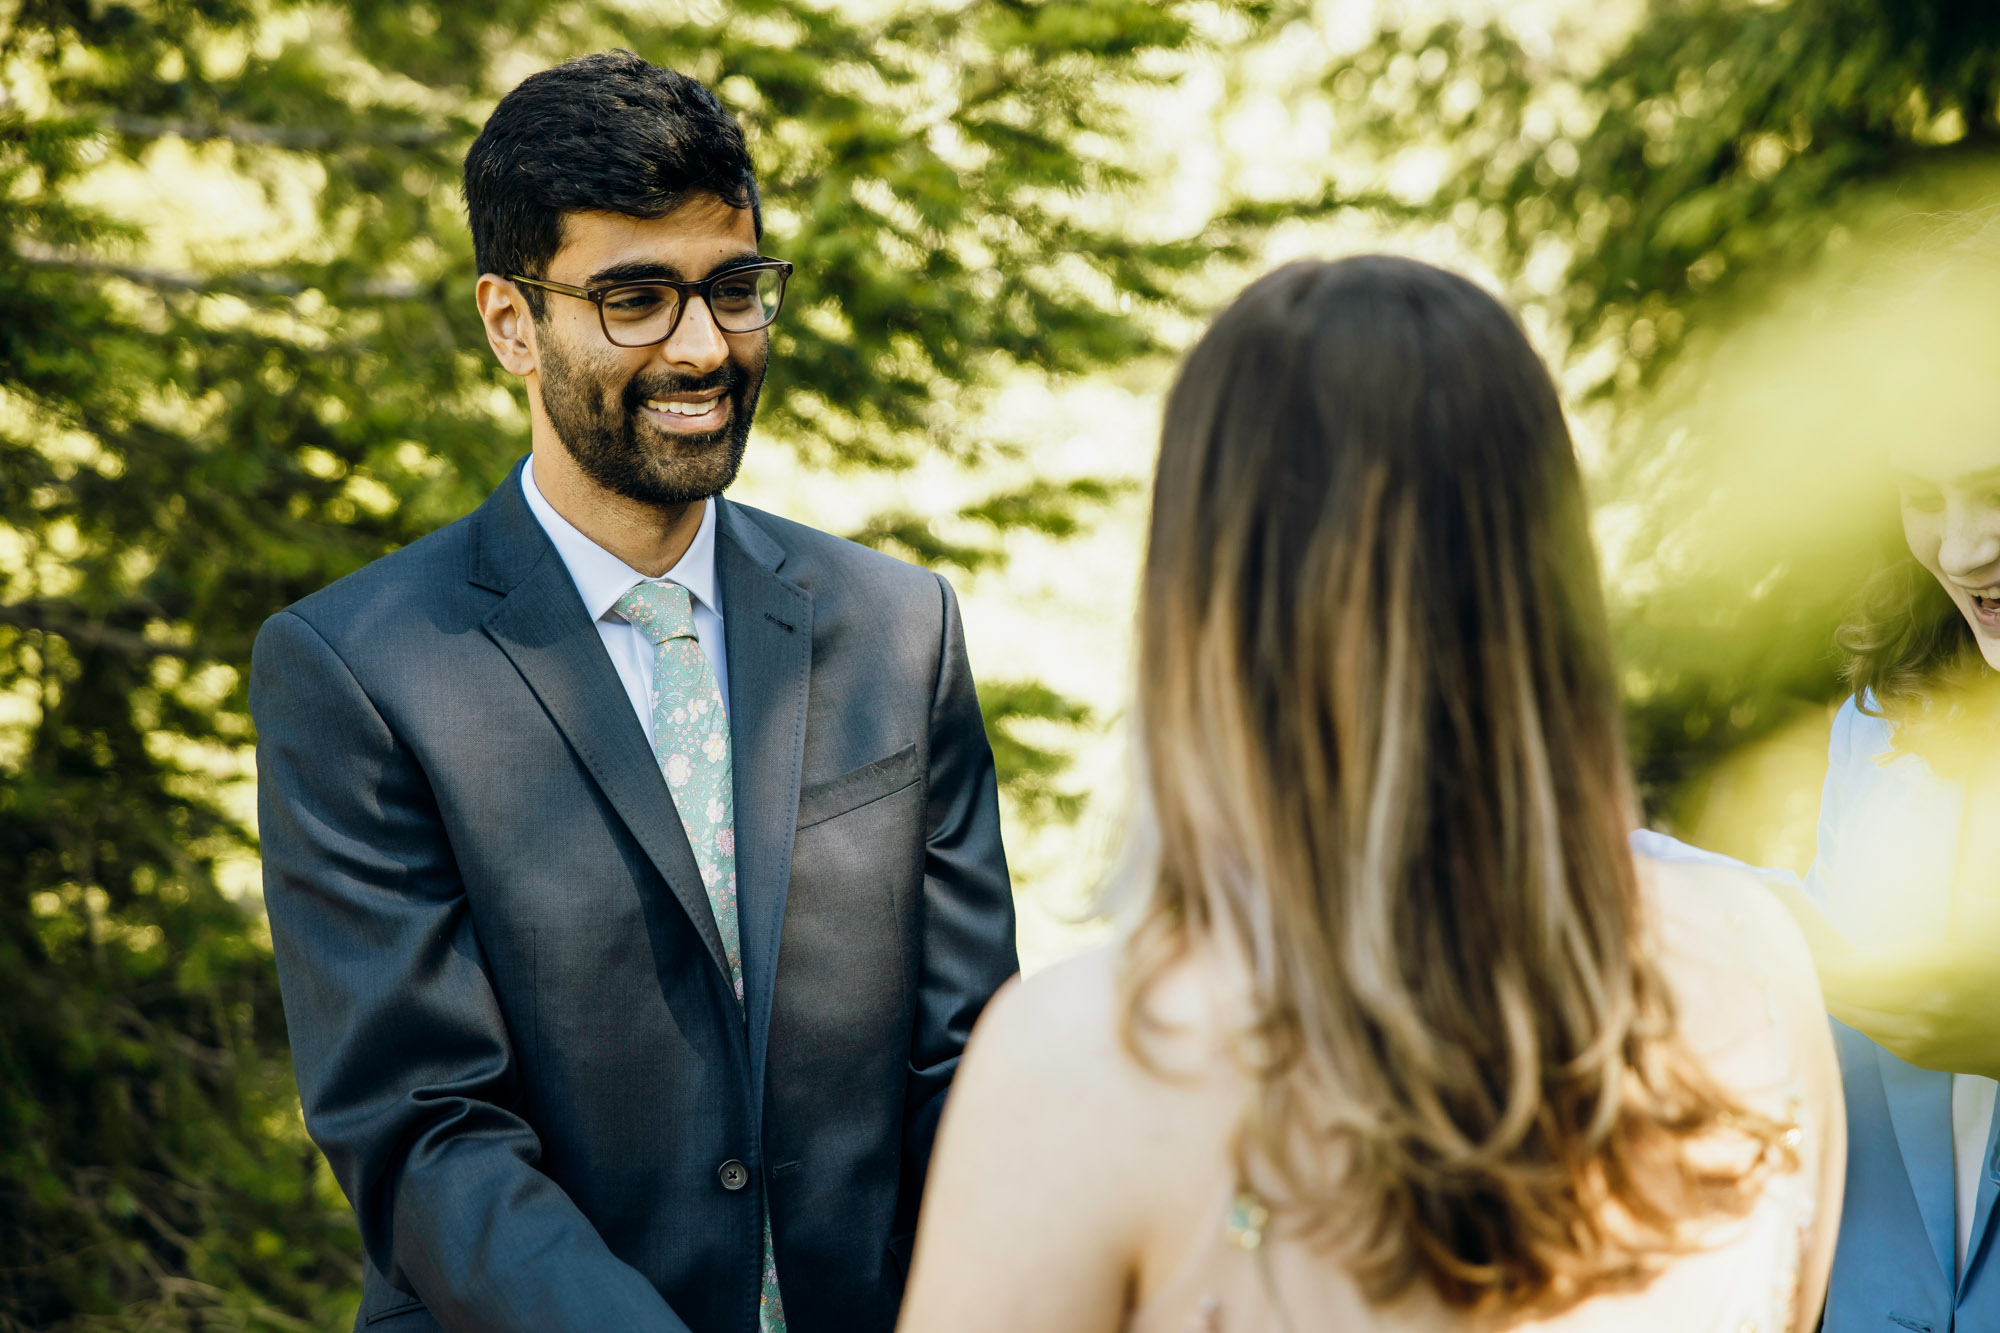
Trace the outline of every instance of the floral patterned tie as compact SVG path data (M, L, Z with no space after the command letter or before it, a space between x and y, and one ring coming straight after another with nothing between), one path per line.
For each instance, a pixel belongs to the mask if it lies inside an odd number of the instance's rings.
M731 982L740 1009L745 995L740 941L733 813L733 774L729 724L714 671L697 641L688 589L673 583L640 582L619 598L614 608L656 645L651 702L654 752L696 861L723 945ZM759 1317L759 1333L784 1333L786 1326L776 1273L767 1200L764 1210L762 1282Z

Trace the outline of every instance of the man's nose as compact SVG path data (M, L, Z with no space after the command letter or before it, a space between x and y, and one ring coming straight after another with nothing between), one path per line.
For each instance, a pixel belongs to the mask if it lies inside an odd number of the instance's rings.
M677 370L694 375L705 375L721 367L729 358L729 347L706 301L697 296L690 296L673 335L661 345L660 356Z
M1939 550L1939 566L1945 574L1967 585L1982 585L2000 578L2000 510L1990 505L1971 506L1947 503L1944 535Z

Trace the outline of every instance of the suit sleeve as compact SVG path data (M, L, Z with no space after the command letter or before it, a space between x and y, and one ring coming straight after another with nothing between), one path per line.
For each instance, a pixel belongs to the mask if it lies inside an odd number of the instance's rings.
M958 606L949 584L939 577L942 623L940 658L930 717L921 967L906 1100L903 1184L898 1212L898 1233L911 1234L945 1095L973 1025L987 1001L1018 968L1013 900L1001 837L996 773L966 654Z
M393 1285L417 1295L447 1330L628 1329L688 1333L646 1278L614 1256L570 1198L537 1167L541 1144L520 1113L515 1055L488 974L447 835L427 778L337 653L305 619L286 611L266 622L252 656L251 701L258 728L259 808L266 900L305 1122L356 1210L368 1258Z

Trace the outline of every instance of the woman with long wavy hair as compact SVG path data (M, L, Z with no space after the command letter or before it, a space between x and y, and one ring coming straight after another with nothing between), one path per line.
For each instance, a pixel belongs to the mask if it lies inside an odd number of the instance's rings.
M1637 861L1626 839L1637 815L1578 468L1551 380L1511 316L1473 283L1412 260L1364 257L1284 267L1249 287L1191 351L1167 402L1140 612L1138 709L1144 800L1119 941L1004 991L982 1020L956 1081L926 1199L904 1330L1179 1333L1325 1329L1810 1330L1818 1314L1838 1212L1844 1119L1811 960L1789 915L1754 881L1722 869Z

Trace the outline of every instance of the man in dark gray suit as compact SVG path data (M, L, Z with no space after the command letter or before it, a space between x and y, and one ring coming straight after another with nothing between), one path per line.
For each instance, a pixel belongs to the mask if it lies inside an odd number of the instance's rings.
M620 52L534 75L503 100L466 159L481 311L494 353L526 383L534 452L477 512L272 617L258 639L252 676L267 900L306 1121L358 1212L367 1259L360 1323L376 1333L435 1329L830 1332L892 1327L923 1177L945 1091L975 1016L1016 965L993 771L949 586L932 574L722 498L742 455L790 265L761 257L757 191L740 130L706 88Z

